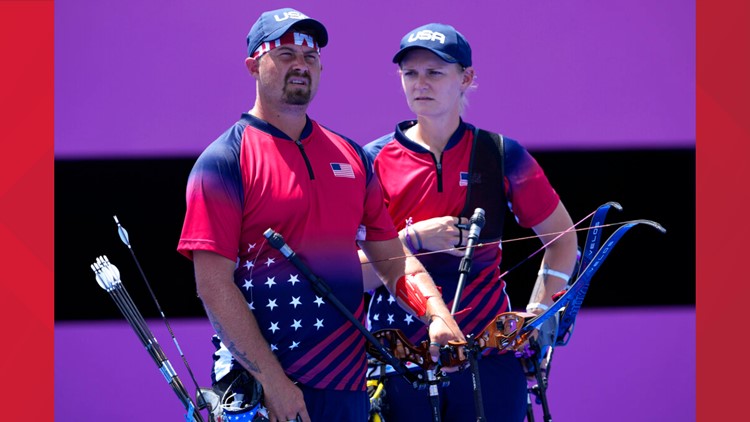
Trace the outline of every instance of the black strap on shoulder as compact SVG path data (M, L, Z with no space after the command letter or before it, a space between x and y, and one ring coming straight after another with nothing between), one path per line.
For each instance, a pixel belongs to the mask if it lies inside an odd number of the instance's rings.
M475 208L484 208L486 222L481 232L480 239L484 241L492 241L499 240L502 236L505 216L506 200L504 181L504 140L502 135L475 128L469 167L469 176L465 206L460 215L462 217L471 218Z

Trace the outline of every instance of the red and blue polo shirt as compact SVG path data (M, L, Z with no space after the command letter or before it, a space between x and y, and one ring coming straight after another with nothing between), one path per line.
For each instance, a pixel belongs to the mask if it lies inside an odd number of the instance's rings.
M359 319L364 321L362 271L358 258L356 240L388 240L398 236L385 209L380 184L372 173L371 162L356 143L321 126L309 118L299 141L295 142L275 127L249 114L244 114L241 119L207 148L198 159L189 177L186 196L187 211L177 251L190 258L194 250L212 251L236 262L235 283L244 295L266 340L290 378L313 388L344 390L364 390L366 362L363 336L337 309L315 294L310 284L280 252L266 243L263 233L270 228L281 234L288 244L316 275L328 283L336 297ZM226 348L215 353L214 378L219 379L235 365Z

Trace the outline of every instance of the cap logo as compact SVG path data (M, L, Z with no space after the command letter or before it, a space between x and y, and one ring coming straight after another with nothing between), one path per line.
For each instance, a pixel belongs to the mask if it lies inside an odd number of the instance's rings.
M411 34L408 39L408 42L413 42L418 40L431 41L438 41L442 44L444 44L446 39L445 35L442 33L425 29Z
M312 48L318 48L312 35L301 33L297 33L293 33L294 39L294 45L306 45Z
M293 19L297 20L306 19L309 17L302 13L295 11L290 11L288 12L284 12L282 17L281 18L278 14L273 16L277 22L281 22L288 19Z

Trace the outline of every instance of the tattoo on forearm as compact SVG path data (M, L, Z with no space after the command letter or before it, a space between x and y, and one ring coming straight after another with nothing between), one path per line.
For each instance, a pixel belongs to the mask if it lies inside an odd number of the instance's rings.
M249 371L257 373L262 373L256 362L250 360L245 353L239 351L236 347L234 343L230 341L229 344L225 344L235 358L242 363L244 367L246 367Z
M206 311L210 321L216 333L221 340L233 356L247 369L252 372L261 373L261 371L257 363L249 359L246 353L240 351L232 340L226 336L222 326L208 309Z

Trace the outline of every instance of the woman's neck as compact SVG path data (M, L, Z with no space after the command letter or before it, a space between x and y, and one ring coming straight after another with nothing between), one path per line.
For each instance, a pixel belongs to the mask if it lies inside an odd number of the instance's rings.
M405 135L410 139L426 148L439 158L451 137L458 127L460 122L460 118L457 114L455 118L445 119L433 119L422 117L418 117L417 124L411 127L405 131Z

